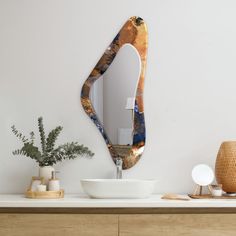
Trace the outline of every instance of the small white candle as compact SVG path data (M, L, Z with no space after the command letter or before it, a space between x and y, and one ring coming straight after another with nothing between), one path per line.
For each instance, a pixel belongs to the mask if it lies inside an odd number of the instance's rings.
M218 197L222 196L222 191L223 193L222 189L214 189L213 187L212 191L212 195Z
M48 186L44 185L41 184L37 186L37 191L40 192L45 192L46 191L46 187Z

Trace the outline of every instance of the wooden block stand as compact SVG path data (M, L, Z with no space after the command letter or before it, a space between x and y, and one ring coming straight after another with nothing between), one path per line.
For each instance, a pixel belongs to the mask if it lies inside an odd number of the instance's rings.
M211 194L207 194L199 195L189 194L188 196L194 199L236 199L236 196L229 196L225 195L219 196L212 196Z
M28 190L27 191L25 194L26 198L37 199L57 199L64 198L64 191L63 189L59 191L51 191L39 192Z

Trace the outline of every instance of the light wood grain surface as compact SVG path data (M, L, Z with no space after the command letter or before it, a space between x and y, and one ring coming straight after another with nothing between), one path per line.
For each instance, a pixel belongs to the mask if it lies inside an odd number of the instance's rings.
M95 236L93 235L102 236L118 236L118 215L92 215L64 214L4 214L0 214L0 236Z
M236 236L236 214L126 214L122 215L114 214L52 214L24 214L4 213L0 215L0 236L83 236L181 236L232 236Z
M200 236L236 236L236 214L171 214L149 215L143 215L121 215L119 218L119 226L120 236Z

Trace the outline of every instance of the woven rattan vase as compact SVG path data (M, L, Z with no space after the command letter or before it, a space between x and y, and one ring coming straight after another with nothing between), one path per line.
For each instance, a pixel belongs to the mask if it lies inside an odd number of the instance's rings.
M215 173L218 184L222 184L222 187L225 192L230 193L235 193L236 191L236 141L229 141L227 142L223 142L221 145L217 156L215 168Z

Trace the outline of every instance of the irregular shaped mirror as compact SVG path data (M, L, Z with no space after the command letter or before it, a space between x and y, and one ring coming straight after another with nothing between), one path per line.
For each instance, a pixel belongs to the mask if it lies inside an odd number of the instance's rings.
M144 149L145 141L145 126L143 104L143 95L144 75L146 63L147 37L147 32L145 22L139 17L131 17L122 28L99 61L85 82L82 89L81 96L81 101L85 111L93 121L100 131L106 142L109 150L114 161L119 157L123 159L123 169L127 169L133 166L139 160Z

